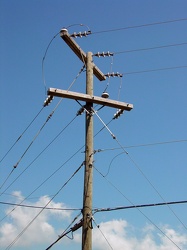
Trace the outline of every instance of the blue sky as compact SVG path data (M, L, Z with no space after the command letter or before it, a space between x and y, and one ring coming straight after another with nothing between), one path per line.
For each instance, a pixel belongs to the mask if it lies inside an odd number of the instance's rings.
M80 107L75 101L64 99L56 110L59 98L55 98L49 106L43 109L35 120L8 154L3 157L41 109L46 96L45 88L53 87L67 90L81 69L83 64L59 36L55 37L47 51L44 62L45 85L42 76L42 59L51 40L63 27L67 27L70 34L90 29L93 33L86 37L76 39L76 41L85 52L115 52L113 57L94 57L94 62L103 73L114 72L124 73L122 78L114 77L101 82L94 76L94 94L100 97L106 86L111 99L132 103L135 107L132 111L126 112L118 119L111 122L108 127L118 140L113 139L105 127L94 139L94 150L103 149L94 155L93 208L113 208L113 207L186 200L187 187L186 182L187 168L186 146L187 138L187 118L186 113L187 103L186 92L187 70L186 53L187 35L186 31L187 23L186 9L187 5L186 0L130 1L125 0L109 1L48 1L24 1L0 0L0 29L1 33L0 50L1 55L0 64L1 71L0 80L1 87L0 96L0 133L1 137L0 158L0 182L1 186L0 209L0 244L5 250L33 219L41 211L35 208L18 207L12 212L13 206L2 203L19 203L28 197L23 203L32 206L45 206L51 197L56 194L81 164L84 160L85 116L75 116ZM187 221L186 204L169 206L121 210L93 214L95 222L100 225L100 231L94 224L93 235L93 250L110 249L131 249L171 250L187 248ZM78 214L80 210L67 211L45 210L11 247L13 249L45 249L56 239ZM82 209L83 167L51 202L49 207ZM74 233L74 239L63 238L53 249L67 248L71 250L81 249L81 230ZM71 87L72 91L85 93L85 72L83 72ZM105 107L97 113L106 124L112 119L115 109ZM41 128L49 115L55 109L54 114L32 144L28 151L22 156ZM94 119L94 135L102 128L102 123L95 114ZM61 133L51 145L47 147L59 133ZM19 161L17 168L13 170L13 166Z

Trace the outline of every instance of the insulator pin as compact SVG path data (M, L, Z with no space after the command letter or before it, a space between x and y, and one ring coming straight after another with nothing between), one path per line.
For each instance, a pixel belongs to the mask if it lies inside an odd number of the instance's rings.
M54 98L55 97L51 95L49 96L48 96L44 102L43 106L45 107L49 105L52 101Z
M114 114L113 120L114 119L118 119L121 114L123 114L124 110L120 109Z

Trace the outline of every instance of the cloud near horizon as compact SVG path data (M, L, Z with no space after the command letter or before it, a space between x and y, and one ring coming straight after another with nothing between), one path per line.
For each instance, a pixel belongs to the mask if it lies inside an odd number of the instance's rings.
M98 228L93 221L94 230L93 231L93 249L96 250L110 249L117 250L166 250L187 249L187 234L181 233L167 225L163 225L160 229L171 239L171 241L152 225L148 224L143 227L145 228L136 228L123 219L119 220L112 220L100 223ZM31 249L28 247L35 245L51 244L56 239L60 229L56 229L54 225L54 221L57 220L69 222L72 220L72 214L70 211L50 210L44 210L24 233L16 243L15 246ZM0 228L0 244L2 247L6 247L13 242L17 236L32 220L40 210L22 207L17 207L12 213L12 207L5 211L8 215L5 222L1 223ZM65 244L67 249L67 243L71 249L71 244L77 247L81 245L81 230L74 233L74 240L69 242L68 239L60 241L60 244ZM29 205L38 206L45 206L50 198L47 196L41 196L37 202L29 202ZM64 208L68 208L64 203L56 203L52 201L49 207ZM19 202L23 199L21 192L13 192L17 196L16 201Z

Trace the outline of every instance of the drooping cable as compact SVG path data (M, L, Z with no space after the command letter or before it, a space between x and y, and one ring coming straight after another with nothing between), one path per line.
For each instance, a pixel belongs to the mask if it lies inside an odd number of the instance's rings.
M162 195L160 193L152 183L141 169L137 163L135 161L129 154L126 150L121 144L116 137L110 130L108 127L103 121L97 113L92 109L93 111L105 127L109 132L113 139L115 139L118 144L124 152L129 158L133 164L136 168L141 174L153 189L161 199L165 202L166 202ZM172 213L186 230L187 230L187 227L186 226L180 219L170 206L169 205L167 206Z
M69 227L73 226L72 225L77 219L81 214L80 212L72 221L68 227L64 230L62 234L58 236L58 239L54 241L51 245L46 248L45 250L49 250L50 249L59 241L65 236L71 232L72 232L73 229Z
M46 204L40 211L27 225L17 236L11 243L11 244L8 245L5 250L9 250L17 241L24 233L31 225L38 217L45 209L52 201L62 190L70 181L78 172L82 167L84 165L84 161L76 170L71 176L61 187L56 193Z
M182 250L168 235L153 222L144 212L143 213L139 207L136 207L136 208L150 223L156 228L172 243L179 249ZM94 168L108 183L123 196L132 206L136 206L133 202L122 193L110 180L105 177L94 165Z
M42 111L44 107L43 106L40 110L29 124L17 139L5 154L1 159L0 162L1 163L10 152L13 148L18 142L29 128L39 115Z
M47 92L47 88L45 79L44 66L44 62L49 48L54 39L58 36L56 35L59 35L60 32L56 33L50 41L45 51L42 61L42 77L44 86L45 94L46 96Z
M5 205L20 207L30 208L37 209L43 209L43 207L42 206L38 206L23 204L16 203L6 202L0 201L0 204ZM45 210L49 210L64 211L78 211L76 210L80 211L82 209L80 208L66 208L50 207L46 207Z
M104 33L114 32L124 30L133 29L147 27L151 26L160 25L172 23L179 22L187 21L187 18L182 18L180 19L175 19L166 21L162 21L158 22L150 23L139 25L130 26L119 28L105 30L92 32L92 35Z

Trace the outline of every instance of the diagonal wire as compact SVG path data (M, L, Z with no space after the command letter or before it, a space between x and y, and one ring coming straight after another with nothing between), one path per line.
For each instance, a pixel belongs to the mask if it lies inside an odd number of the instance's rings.
M100 226L98 225L92 215L92 220L102 235L106 241L110 248L111 249L113 250L113 248L108 240L100 228Z
M159 192L156 188L151 182L141 169L139 166L129 154L125 149L120 143L116 137L110 130L108 127L103 121L97 113L93 110L93 111L105 127L109 132L111 135L113 139L115 139L118 144L124 152L129 158L133 164L138 170L150 185L155 191L161 199L165 202L166 202L162 195ZM187 227L186 226L180 219L170 206L169 205L167 206L169 209L178 220L183 226L187 231Z
M22 137L28 129L36 119L42 111L44 107L41 108L41 109L33 119L22 133L13 144L10 148L5 154L0 161L0 164L4 159L9 153L18 142Z
M139 207L136 207L136 208L150 223L156 228L171 242L179 249L182 250L168 235L153 222L145 213L143 213ZM136 206L133 202L122 193L117 187L102 174L94 165L94 168L108 183L123 196L132 206Z
M72 231L73 230L69 227L71 227L71 226L77 219L81 214L83 212L80 213L73 219L71 223L64 231L61 235L59 235L58 239L54 241L51 245L46 248L46 250L49 250L51 248L60 240L66 235ZM69 230L68 231L69 228L71 229Z
M78 172L84 164L84 161L71 176L61 187L56 193L46 204L40 211L27 225L17 236L12 242L12 243L7 246L5 250L9 250L17 241L24 233L31 225L44 210L52 201L62 190L69 182Z
M151 23L144 24L140 25L129 26L120 28L110 29L101 31L97 31L90 33L93 35L103 33L114 32L124 30L133 29L147 27L151 26L160 25L172 23L179 22L187 21L187 18L182 18L180 19L175 19L166 21L162 21Z
M50 113L42 127L40 129L34 137L33 139L24 152L21 156L17 163L13 166L13 168L6 179L1 186L0 189L2 188L10 177L11 175L17 167L18 165L21 161L29 149L32 145L43 129L47 123L51 118L56 110L62 101L63 99L62 97L55 107L51 113ZM77 79L83 71L85 67L85 65L83 65L83 66L80 71L79 71L77 75L72 82L69 87L68 90L71 88Z

